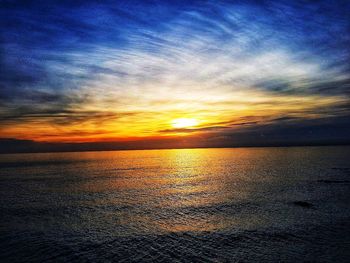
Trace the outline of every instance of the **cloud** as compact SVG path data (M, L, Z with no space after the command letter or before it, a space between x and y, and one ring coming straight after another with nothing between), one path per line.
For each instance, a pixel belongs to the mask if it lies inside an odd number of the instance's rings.
M254 116L259 121L248 125L258 127L262 123L272 122L283 124L288 121L301 123L305 120L348 115L350 111L349 106L350 75L349 66L349 49L350 43L348 21L349 3L341 1L337 5L324 1L313 3L298 1L239 1L235 3L220 1L215 3L203 1L188 3L151 3L107 1L103 3L93 1L70 3L63 1L49 3L40 1L29 4L24 1L6 1L0 11L2 17L0 41L0 121L7 134L21 137L29 123L40 125L34 139L40 138L40 134L50 137L69 135L68 127L75 131L79 124L82 138L98 130L98 126L105 126L105 136L124 136L131 131L144 136L149 134L198 133L226 132L238 123L247 116ZM204 122L200 128L180 130L167 127L170 119L180 116L193 116Z

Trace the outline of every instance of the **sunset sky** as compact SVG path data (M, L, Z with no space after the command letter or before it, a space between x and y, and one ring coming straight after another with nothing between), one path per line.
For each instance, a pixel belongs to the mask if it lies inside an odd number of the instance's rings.
M221 146L270 142L286 143L295 142L350 142L350 136L350 48L350 1L0 1L0 138L7 139L57 143L152 141L170 140L212 141Z

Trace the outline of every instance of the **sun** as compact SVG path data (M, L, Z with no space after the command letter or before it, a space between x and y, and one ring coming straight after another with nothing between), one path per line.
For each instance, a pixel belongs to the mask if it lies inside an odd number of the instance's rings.
M197 120L193 118L180 118L172 120L171 125L175 128L185 128L192 127L198 125L198 120Z

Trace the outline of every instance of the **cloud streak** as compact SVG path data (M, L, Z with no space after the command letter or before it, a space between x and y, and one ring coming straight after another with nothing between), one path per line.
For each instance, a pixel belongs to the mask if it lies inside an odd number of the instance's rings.
M103 3L90 1L73 5L64 1L45 4L39 1L30 5L20 1L8 1L1 7L2 23L0 58L0 123L3 136L39 140L66 140L72 135L69 130L80 131L71 140L98 140L171 135L178 133L189 134L232 132L271 123L284 125L287 120L302 124L316 120L331 118L336 122L339 118L350 115L349 96L350 86L349 53L350 39L348 13L350 6L346 1L340 1L335 5L322 0L317 3L278 1L240 1L233 3L222 1L214 3L200 1L186 4L162 3L117 2L107 1ZM170 126L171 120L179 117L191 117L200 120L200 126L192 129L174 129ZM30 135L25 130L30 126L35 127ZM253 116L256 120L248 122L249 116Z

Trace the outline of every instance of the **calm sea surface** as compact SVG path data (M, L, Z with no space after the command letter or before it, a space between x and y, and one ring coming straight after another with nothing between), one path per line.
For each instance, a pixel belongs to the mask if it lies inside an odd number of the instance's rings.
M35 154L22 154L0 155L0 262L215 262L350 262L350 147L292 147L286 148L197 149Z

